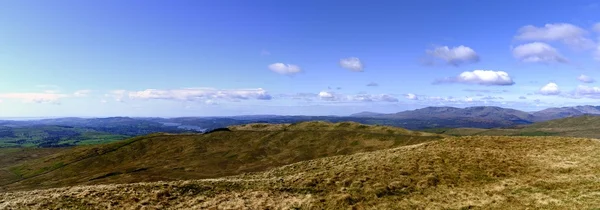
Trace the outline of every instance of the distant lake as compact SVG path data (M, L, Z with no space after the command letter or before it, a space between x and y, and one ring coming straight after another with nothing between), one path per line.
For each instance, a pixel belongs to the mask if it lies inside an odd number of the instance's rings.
M175 126L180 129L192 130L197 131L203 132L207 130L206 128L198 127L200 126L186 125L182 125L181 123L177 123L161 122L163 125L168 126Z

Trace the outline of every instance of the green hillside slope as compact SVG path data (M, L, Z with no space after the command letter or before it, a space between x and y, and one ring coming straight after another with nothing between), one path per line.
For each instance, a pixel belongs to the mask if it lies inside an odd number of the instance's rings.
M441 139L441 135L410 131L399 128L380 126L370 126L353 123L304 122L290 125L251 124L243 126L231 127L231 131L222 131L205 134L160 134L138 137L111 144L75 148L49 157L24 163L10 168L14 176L2 177L1 190L57 187L81 184L122 183L152 181L210 178L264 170L274 167L316 158L357 153L414 144Z

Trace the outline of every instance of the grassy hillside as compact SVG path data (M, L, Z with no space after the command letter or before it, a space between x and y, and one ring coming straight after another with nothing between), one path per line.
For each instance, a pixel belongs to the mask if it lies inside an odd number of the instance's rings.
M275 125L265 124L254 124L230 127L231 131L222 131L206 134L158 134L134 138L112 144L80 147L47 157L11 167L12 176L0 177L2 189L25 189L66 186L80 184L123 183L150 181L209 178L259 171L296 162L337 155L344 155L414 144L441 139L441 135L410 131L399 128L380 126L370 126L353 123L302 122L304 123Z
M11 167L29 161L46 157L55 154L59 153L66 150L65 148L0 148L0 180L4 180L1 183L7 180L19 179L15 174L11 172Z
M595 116L585 115L587 116L572 117L559 119L543 122L537 123L527 126L528 128L545 129L553 129L557 131L565 131L580 130L584 130L598 128L600 125L600 116Z
M600 142L596 140L558 137L453 137L444 140L377 151L316 159L283 166L259 173L245 174L227 178L190 181L159 182L119 185L80 186L45 190L0 193L0 208L23 208L28 209L51 208L86 208L93 206L100 208L134 208L199 209L204 208L227 209L259 208L284 209L296 208L309 209L527 209L598 209L598 194L600 187L597 177L600 172Z
M596 138L600 138L600 116L582 116L578 117L572 117L536 123L529 125L520 126L519 128L505 129L492 129L470 128L445 128L427 129L422 131L440 134L459 136L467 136L471 135L484 136L558 136L573 137Z

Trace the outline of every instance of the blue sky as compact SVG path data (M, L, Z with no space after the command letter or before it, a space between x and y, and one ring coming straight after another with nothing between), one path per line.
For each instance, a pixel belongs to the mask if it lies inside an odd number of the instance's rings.
M0 1L0 117L74 116L209 116L259 114L345 115L362 111L384 112L388 113L430 106L454 106L458 107L488 105L533 110L556 106L597 105L600 88L594 79L600 77L600 5L594 1L355 1L261 1L175 1L135 0L79 1L74 0L40 1Z

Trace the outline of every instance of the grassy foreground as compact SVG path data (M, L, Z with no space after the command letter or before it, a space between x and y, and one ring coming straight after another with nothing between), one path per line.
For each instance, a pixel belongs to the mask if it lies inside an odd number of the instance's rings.
M442 140L384 150L321 158L288 165L261 172L216 179L87 186L81 186L41 190L0 193L0 208L38 209L91 208L123 208L198 209L203 208L226 209L287 209L291 208L314 209L466 209L591 209L600 207L600 141L590 139L555 137L489 137L453 137Z

